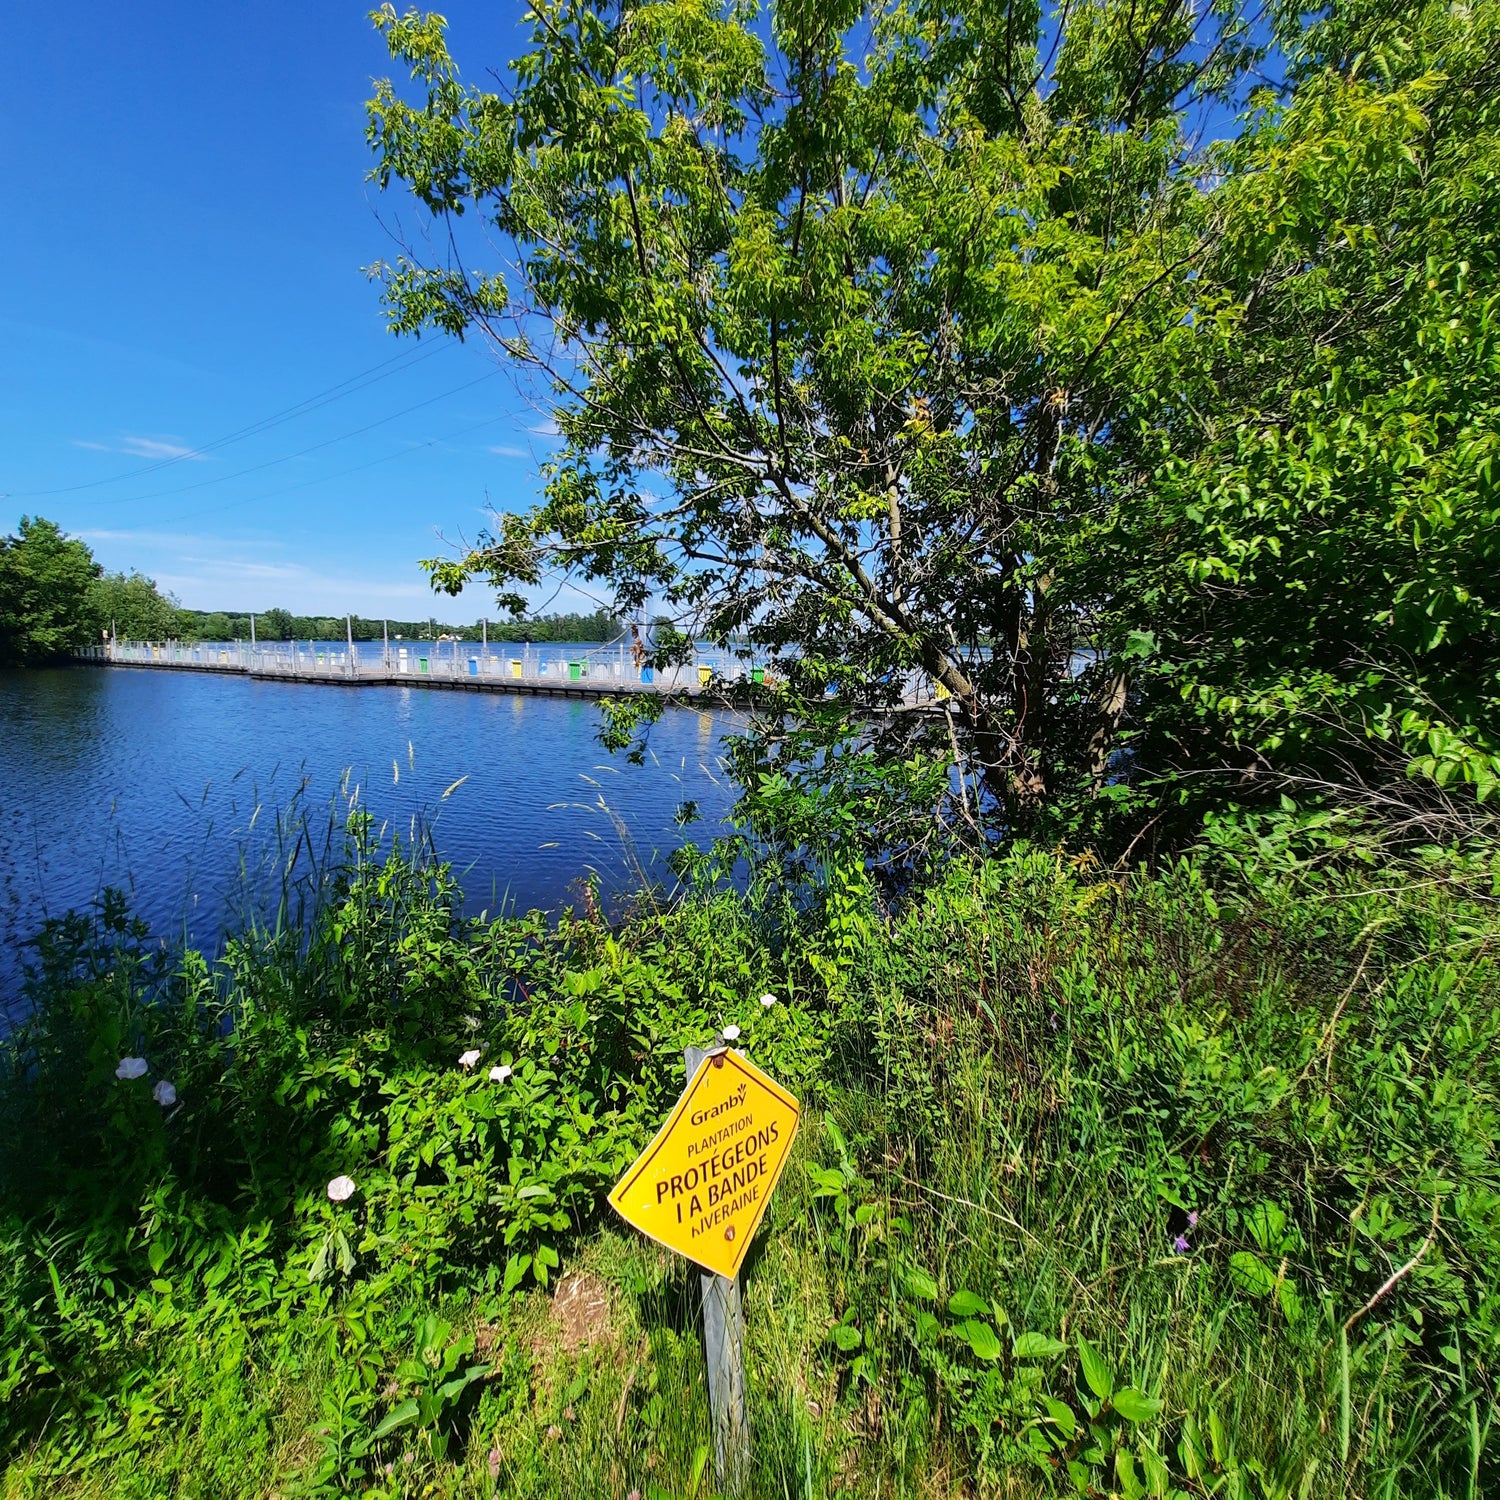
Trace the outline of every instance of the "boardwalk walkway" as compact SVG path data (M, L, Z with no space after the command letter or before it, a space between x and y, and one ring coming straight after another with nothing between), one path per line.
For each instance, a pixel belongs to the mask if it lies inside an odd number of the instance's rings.
M266 680L347 687L390 686L587 699L649 693L674 702L707 704L749 700L765 674L724 652L703 652L693 664L663 672L635 667L626 651L612 646L572 649L561 645L507 648L463 642L408 646L361 642L352 649L335 643L276 643L251 646L247 643L118 643L87 648L73 658L86 665L237 675ZM878 713L942 710L946 695L923 675L907 681L902 701Z
M123 643L87 648L74 658L87 665L224 674L267 680L350 687L390 686L593 699L650 692L673 700L715 699L747 693L758 678L737 662L716 659L662 673L634 666L624 652L539 653L522 649L520 655L459 642L456 650L360 643L365 649L282 643L253 647L243 643Z

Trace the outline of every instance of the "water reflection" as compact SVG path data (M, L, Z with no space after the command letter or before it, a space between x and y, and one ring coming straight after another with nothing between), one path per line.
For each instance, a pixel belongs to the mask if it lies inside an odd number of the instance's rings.
M650 751L640 768L610 758L597 743L598 709L588 702L401 688L342 689L173 672L80 669L0 674L0 741L8 751L0 834L0 953L37 928L43 917L88 904L106 884L123 887L155 932L214 943L244 893L246 874L259 879L279 813L299 804L324 819L346 768L362 805L388 827L409 835L428 814L436 847L461 872L471 908L495 910L503 900L555 909L578 876L595 870L608 890L627 879L626 840L649 875L670 881L664 856L686 836L672 818L682 800L696 799L706 821L689 831L705 840L731 800L718 769L719 738L733 725L722 715L670 708L650 731ZM0 985L16 979L14 955L0 961Z

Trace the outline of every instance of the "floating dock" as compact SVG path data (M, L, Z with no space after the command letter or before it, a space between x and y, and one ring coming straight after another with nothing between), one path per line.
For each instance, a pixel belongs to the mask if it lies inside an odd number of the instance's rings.
M242 644L118 644L87 648L73 658L83 665L220 674L260 680L345 687L388 686L585 699L647 694L684 702L745 697L759 678L740 663L710 662L663 671L635 666L620 652L581 654L576 659L498 655L491 649L475 653L453 653L378 645L368 658L353 650L304 645L250 646Z
M695 662L664 671L636 665L625 650L609 646L575 654L559 653L554 642L546 652L524 647L520 657L496 653L491 645L468 651L440 651L430 646L388 646L375 642L367 655L339 644L285 643L252 646L245 643L156 644L118 643L87 648L72 657L81 665L233 675L259 680L343 687L385 686L594 700L647 693L680 704L723 705L747 703L766 682L765 672L725 652L703 652ZM899 702L872 711L877 714L940 711L952 705L945 692L924 677L913 676Z

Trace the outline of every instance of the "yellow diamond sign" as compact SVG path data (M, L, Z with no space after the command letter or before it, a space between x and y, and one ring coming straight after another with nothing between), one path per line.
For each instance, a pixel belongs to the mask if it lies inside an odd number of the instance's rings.
M797 1127L800 1113L798 1101L733 1049L707 1055L658 1133L610 1194L609 1202L630 1224L655 1240L725 1278L735 1277L786 1161Z

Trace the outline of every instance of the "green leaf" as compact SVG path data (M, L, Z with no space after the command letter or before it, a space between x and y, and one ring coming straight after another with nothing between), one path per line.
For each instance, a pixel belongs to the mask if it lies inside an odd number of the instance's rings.
M1084 1377L1091 1390L1102 1400L1108 1400L1112 1394L1114 1386L1114 1375L1109 1365L1094 1347L1080 1335L1077 1341Z
M1016 1358L1050 1358L1066 1353L1067 1345L1056 1338L1036 1332L1026 1332L1017 1337L1014 1344L1013 1352Z
M917 1267L908 1267L905 1276L906 1285L912 1295L928 1300L937 1300L940 1294L936 1280L927 1272Z
M468 1386L488 1373L489 1367L485 1365L476 1365L467 1368L464 1372L439 1386L436 1394L440 1403L445 1405L464 1391Z
M1133 1387L1124 1387L1113 1395L1112 1404L1116 1412L1127 1420L1136 1423L1145 1422L1154 1418L1161 1409L1163 1403L1160 1399L1151 1397Z
M1165 1498L1169 1492L1170 1477L1167 1465L1151 1444L1142 1435L1137 1446L1137 1451L1145 1478L1146 1487L1153 1496Z
M1302 1302L1294 1282L1288 1277L1283 1277L1277 1284L1277 1295L1283 1313L1289 1324L1296 1324L1300 1319L1302 1312Z
M925 1309L918 1309L914 1321L914 1339L920 1343L930 1342L941 1335L943 1326L937 1317Z
M530 1267L532 1258L530 1254L509 1256L504 1272L502 1288L505 1293L511 1292L521 1283Z
M863 1341L862 1334L858 1328L847 1324L838 1324L831 1332L831 1339L842 1352L851 1352L860 1347Z
M1230 1257L1229 1265L1231 1280L1237 1289L1255 1296L1268 1296L1277 1284L1275 1275L1261 1258L1252 1251L1238 1251Z
M319 1283L326 1277L332 1244L332 1236L326 1236L307 1273L309 1282L313 1284Z
M983 1298L968 1290L960 1290L951 1297L948 1304L948 1310L951 1315L958 1318L965 1318L990 1315L991 1309Z
M1051 1419L1057 1426L1067 1440L1071 1441L1075 1434L1077 1426L1076 1414L1064 1403L1044 1394L1042 1399Z
M989 1362L998 1361L1004 1350L995 1331L988 1323L975 1319L970 1319L961 1324L961 1330L974 1354L980 1359Z
M418 1419L420 1412L420 1405L416 1399L408 1399L393 1409L371 1434L373 1440L378 1440L415 1423Z

